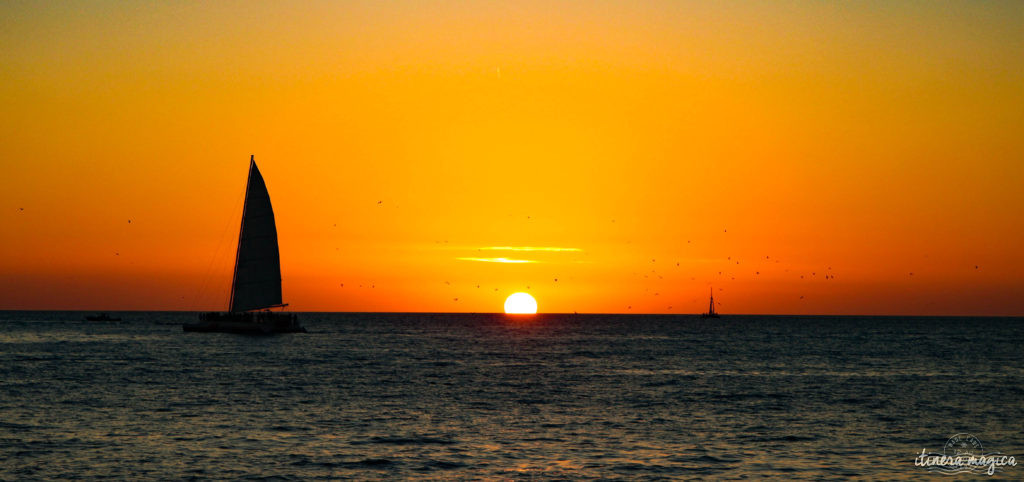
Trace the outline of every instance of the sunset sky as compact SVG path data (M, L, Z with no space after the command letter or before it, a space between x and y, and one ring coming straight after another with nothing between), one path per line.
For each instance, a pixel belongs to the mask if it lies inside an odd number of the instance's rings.
M250 154L266 179L277 218L285 302L296 311L496 312L516 290L532 293L542 312L696 313L704 310L712 286L722 313L1024 315L1024 2L494 2L14 2L0 6L0 309L226 309Z

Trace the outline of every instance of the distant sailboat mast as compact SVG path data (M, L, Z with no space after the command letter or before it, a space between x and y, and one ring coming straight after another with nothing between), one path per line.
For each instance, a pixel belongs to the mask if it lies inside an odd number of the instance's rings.
M711 287L710 292L709 308L707 312L701 315L702 318L717 318L720 316L715 312L715 308L713 294L713 287Z
M280 261L274 213L264 180L251 155L249 173L245 196L229 304L229 312L242 312L282 306L281 278Z

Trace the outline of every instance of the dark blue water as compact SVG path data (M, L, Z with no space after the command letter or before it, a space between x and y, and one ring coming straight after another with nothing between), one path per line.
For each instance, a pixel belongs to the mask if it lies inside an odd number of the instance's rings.
M195 317L186 313L121 313L122 322L84 322L82 313L0 311L0 478L236 478L277 476L291 478L653 478L832 477L899 478L932 476L913 461L923 448L936 453L953 433L971 433L989 450L1024 456L1024 319L972 318L802 317L728 316L716 321L687 316L540 316L524 321L498 315L300 314L310 334L261 337L181 332L180 324ZM1024 477L1024 465L998 472L996 477Z

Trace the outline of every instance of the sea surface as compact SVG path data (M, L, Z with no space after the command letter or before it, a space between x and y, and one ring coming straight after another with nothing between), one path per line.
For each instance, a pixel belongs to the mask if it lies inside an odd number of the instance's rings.
M848 478L884 479L944 477L913 463L922 450L938 453L953 434L971 434L984 445L984 451L1024 457L1024 318L983 318L728 316L713 321L691 316L544 315L526 318L486 314L299 314L310 333L262 337L182 332L180 324L196 317L182 312L121 312L121 322L86 322L82 312L0 312L0 479L87 479L274 478L290 479L347 478L509 479ZM994 478L1024 478L1024 462L1000 469Z

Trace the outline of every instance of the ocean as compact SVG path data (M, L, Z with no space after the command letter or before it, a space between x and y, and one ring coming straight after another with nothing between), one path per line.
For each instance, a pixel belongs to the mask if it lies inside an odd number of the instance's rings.
M695 316L549 315L521 318L492 314L374 314L300 313L300 320L311 333L261 337L182 332L180 324L196 317L183 312L120 312L121 322L86 322L84 312L0 312L0 479L83 478L179 479L184 478L518 479L841 478L932 478L934 468L914 465L922 451L950 454L950 437L979 441L974 451L1024 456L1024 318L732 316L707 321ZM1001 466L994 477L1024 478L1024 466Z

